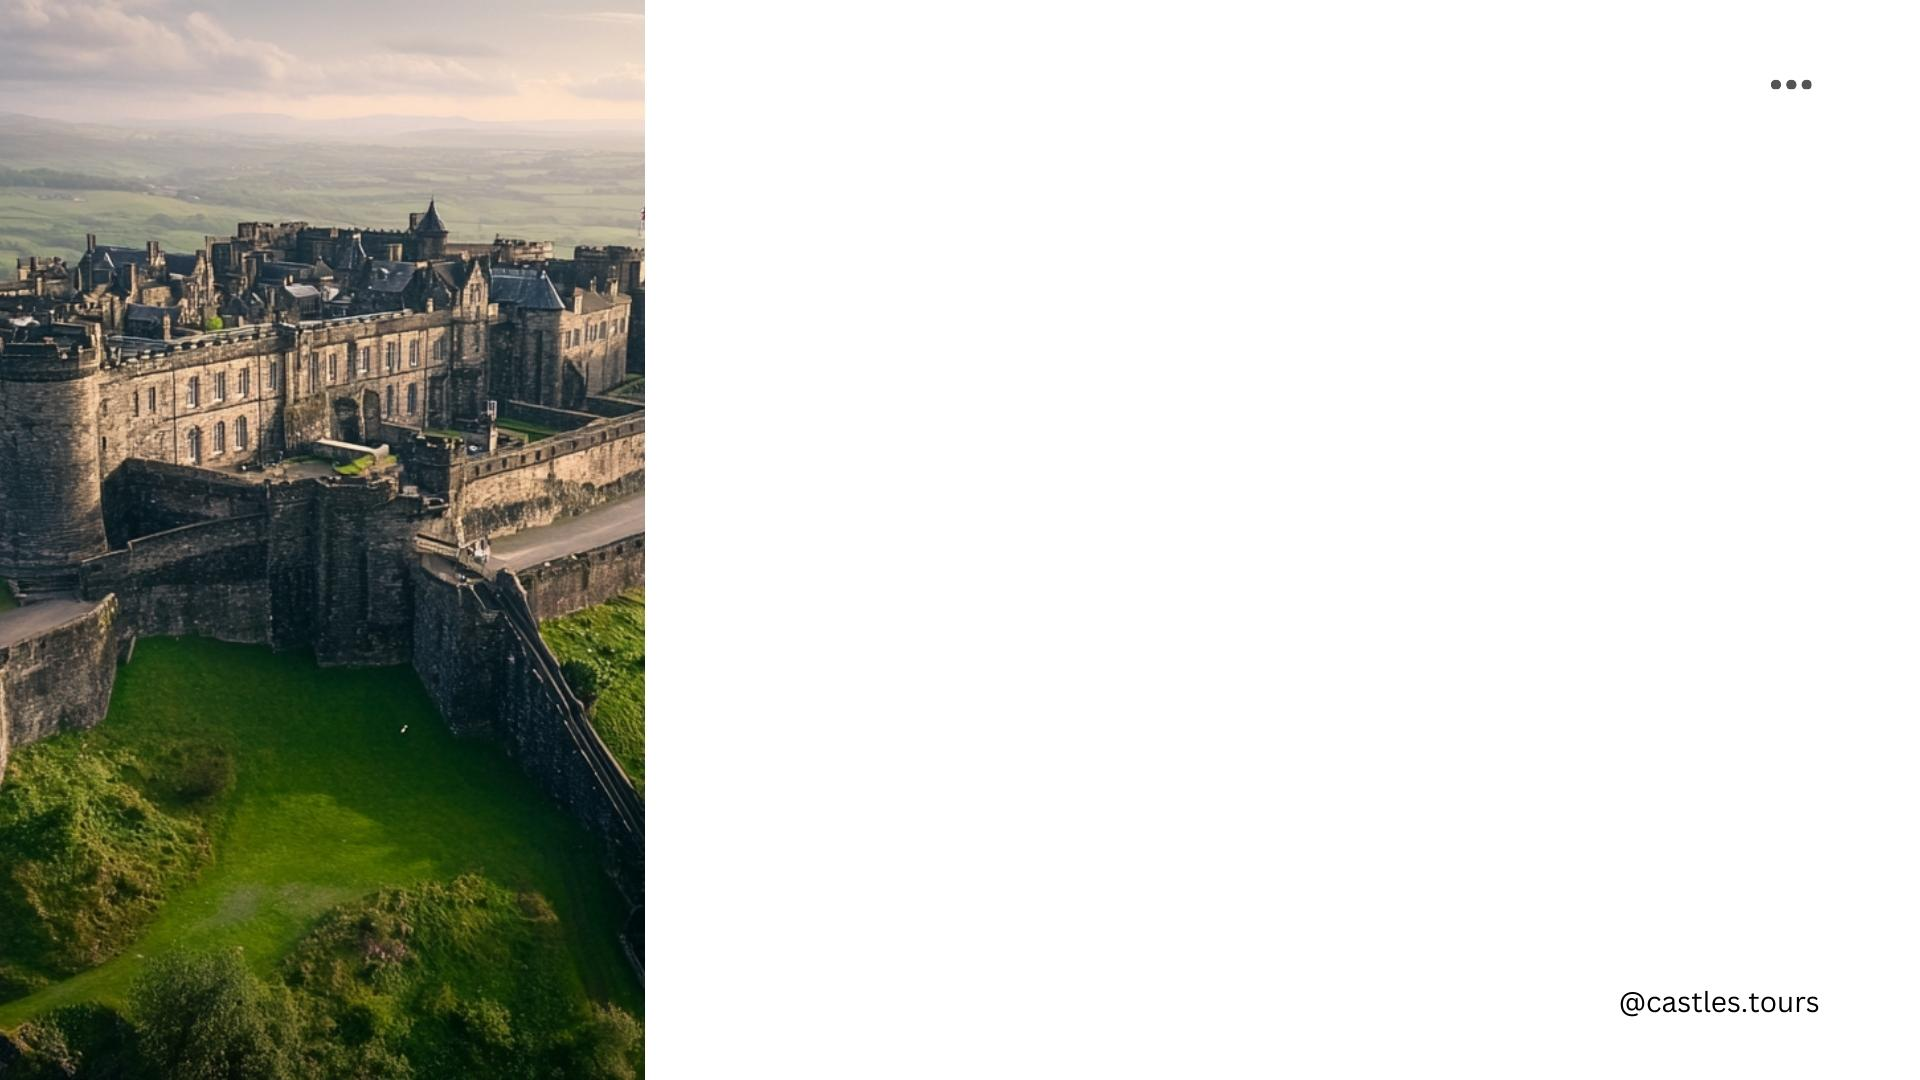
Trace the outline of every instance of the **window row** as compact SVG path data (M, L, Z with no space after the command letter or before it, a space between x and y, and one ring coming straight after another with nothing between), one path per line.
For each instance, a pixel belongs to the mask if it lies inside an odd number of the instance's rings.
M196 426L188 431L186 440L187 458L190 464L202 464L204 453L202 429ZM227 452L228 427L225 421L215 423L211 430L211 456L221 456ZM244 416L235 420L233 428L234 447L235 451L246 451L249 445L248 421Z
M217 403L227 400L229 388L228 372L217 372L210 376L211 401ZM198 408L203 402L203 377L195 375L187 380L185 395L187 408ZM243 368L236 373L235 384L238 397L245 398L251 394L251 369ZM146 408L149 413L156 410L156 394L154 388L148 388L146 395ZM139 392L135 391L133 398L134 415L141 416L141 402Z

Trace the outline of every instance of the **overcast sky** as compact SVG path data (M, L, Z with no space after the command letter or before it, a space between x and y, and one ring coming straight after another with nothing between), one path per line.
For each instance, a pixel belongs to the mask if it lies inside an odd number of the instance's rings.
M0 110L109 123L126 118L186 118L236 112L269 112L328 118L375 114L454 115L477 119L524 120L566 118L642 121L643 115L644 0L326 0L314 4L276 0L0 0Z

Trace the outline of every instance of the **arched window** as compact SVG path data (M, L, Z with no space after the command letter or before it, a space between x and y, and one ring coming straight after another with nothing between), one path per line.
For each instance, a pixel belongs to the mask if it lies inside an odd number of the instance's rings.
M239 417L235 423L235 444L237 450L246 450L248 446L248 426L246 417Z
M201 460L201 431L196 427L189 430L187 437L187 443L188 461L193 464L198 464Z
M224 453L226 446L226 425L224 421L219 421L213 430L213 454L218 455Z

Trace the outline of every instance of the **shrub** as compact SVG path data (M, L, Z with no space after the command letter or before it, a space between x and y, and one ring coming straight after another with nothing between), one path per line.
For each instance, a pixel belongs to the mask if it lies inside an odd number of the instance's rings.
M246 969L237 951L218 953L176 953L161 957L137 978L131 991L131 1004L144 1058L151 1069L176 1080L280 1080L294 1076L296 1026L291 999L284 989L266 987Z
M577 697L584 703L590 705L600 696L602 681L600 672L597 667L588 661L580 659L568 659L561 664L562 674Z

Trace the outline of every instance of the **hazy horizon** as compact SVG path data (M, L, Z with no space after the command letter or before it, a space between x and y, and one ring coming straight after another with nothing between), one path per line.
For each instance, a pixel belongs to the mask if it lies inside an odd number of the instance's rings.
M282 115L304 121L398 118L449 120L472 124L553 122L635 128L644 123L644 8L640 0L545 0L537 14L506 0L395 4L374 0L335 0L324 9L223 0L0 0L0 38L7 41L6 62L0 70L0 110L57 121L119 125L158 121L174 126L254 114Z

